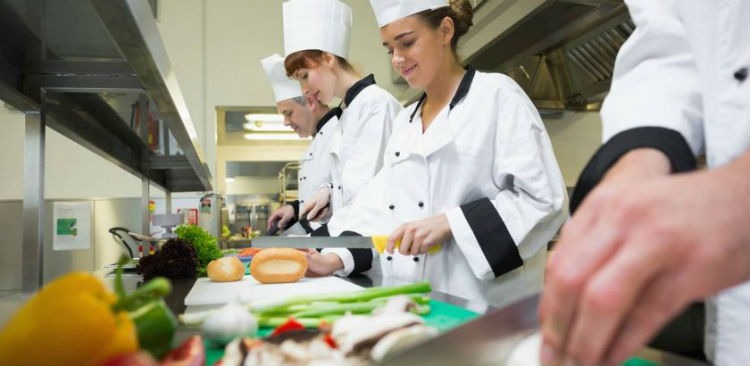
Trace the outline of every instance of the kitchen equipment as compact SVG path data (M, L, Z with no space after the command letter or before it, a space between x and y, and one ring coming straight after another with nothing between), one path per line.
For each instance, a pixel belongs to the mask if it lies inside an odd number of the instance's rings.
M112 234L115 239L115 241L122 245L126 250L130 258L137 258L134 254L140 244L139 245L139 240L130 235L130 231L126 228L120 227L111 227L108 231Z
M501 365L508 364L509 357L520 346L528 347L528 340L539 330L538 315L539 295L534 295L503 308L495 310L427 341L415 347L385 358L379 365L399 366L428 365ZM667 353L650 349L642 349L623 365L653 365L668 366L673 365L696 366L707 366L706 363ZM533 347L525 352L538 352L538 347Z
M161 236L161 238L174 238L177 236L173 233L173 229L177 226L183 224L184 220L184 214L155 214L151 215L152 225L162 227L166 230Z
M269 236L262 236L253 239L252 246L260 248L274 247L297 248L368 248L375 249L379 253L383 253L386 247L388 236L384 235L376 235L371 237L357 236L321 237L293 236L281 236L277 237ZM434 253L440 250L440 245L436 245L431 248L429 252ZM398 247L398 241L395 246Z
M188 306L215 305L222 305L236 299L243 303L261 299L271 299L298 295L342 291L340 292L361 290L362 287L342 279L333 276L312 278L304 278L294 283L260 284L250 275L245 275L242 280L233 282L214 282L207 278L198 278L183 302Z

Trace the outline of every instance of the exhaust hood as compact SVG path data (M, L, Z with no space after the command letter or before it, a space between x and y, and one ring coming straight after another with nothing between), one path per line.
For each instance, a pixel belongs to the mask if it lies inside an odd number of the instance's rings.
M587 111L598 111L610 86L615 58L619 49L635 28L623 2L624 1L548 0L542 2L523 16L518 21L497 34L465 60L480 70L500 72L512 77L527 93L540 111L549 112L568 110ZM493 1L487 1L480 6L492 7ZM501 1L506 6L517 1Z

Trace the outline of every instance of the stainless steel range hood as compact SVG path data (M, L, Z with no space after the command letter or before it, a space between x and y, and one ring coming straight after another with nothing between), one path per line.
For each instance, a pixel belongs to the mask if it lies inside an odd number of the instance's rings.
M542 111L557 111L568 110L597 111L610 86L615 57L620 47L633 31L634 27L623 1L565 0L548 0L541 2L510 26L501 31L482 47L467 57L466 61L481 70L505 73L515 79L530 96L537 107ZM477 7L475 15L500 10L508 12L527 0L488 0Z

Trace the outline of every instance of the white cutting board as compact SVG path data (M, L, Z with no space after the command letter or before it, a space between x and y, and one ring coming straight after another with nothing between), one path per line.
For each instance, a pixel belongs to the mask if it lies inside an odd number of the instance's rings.
M185 306L216 305L222 305L228 303L236 298L242 303L263 299L272 299L307 294L334 292L354 291L362 289L362 287L334 276L314 278L303 278L293 283L269 284L262 284L258 282L250 275L245 275L242 280L233 282L214 282L204 277L198 279L184 300Z

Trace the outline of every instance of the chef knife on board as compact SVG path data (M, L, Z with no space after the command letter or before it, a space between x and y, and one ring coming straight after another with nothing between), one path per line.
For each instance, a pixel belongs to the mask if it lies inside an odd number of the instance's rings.
M379 253L383 253L386 247L388 235L376 235L371 237L361 236L320 237L294 236L285 236L281 237L267 236L256 237L252 241L252 246L259 248L279 247L288 248L370 248L375 249ZM440 245L436 245L431 248L429 252L434 253L440 250ZM400 241L396 243L397 248Z

